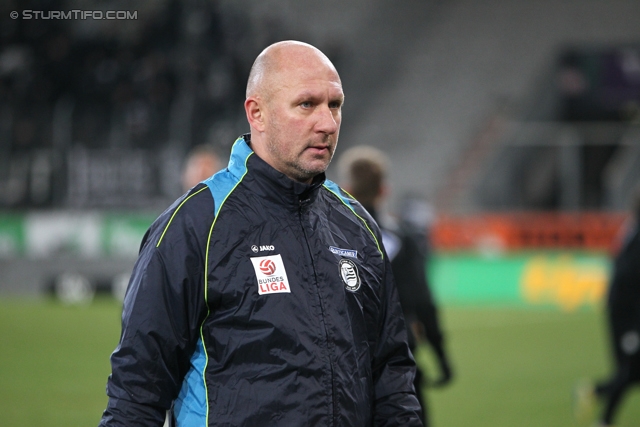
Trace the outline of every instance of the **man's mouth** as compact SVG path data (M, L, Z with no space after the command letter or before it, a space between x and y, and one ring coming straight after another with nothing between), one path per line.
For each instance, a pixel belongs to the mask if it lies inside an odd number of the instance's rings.
M329 144L321 144L317 145L312 145L306 148L314 152L323 153L329 151L331 151L331 145Z

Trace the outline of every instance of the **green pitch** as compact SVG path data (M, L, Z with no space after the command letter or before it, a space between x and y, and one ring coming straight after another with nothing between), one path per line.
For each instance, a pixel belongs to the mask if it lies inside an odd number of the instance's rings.
M427 391L434 427L533 427L576 426L571 414L571 389L579 378L603 376L608 371L608 359L601 313L595 310L583 310L571 313L564 313L551 309L459 308L449 307L442 310L443 322L449 336L449 345L457 375L453 384L447 388ZM109 370L108 358L118 342L120 323L120 306L110 299L100 300L87 307L65 307L51 301L0 299L0 335L3 341L0 356L0 418L5 426L96 426L106 404L105 385ZM638 388L625 400L617 427L640 426L640 392ZM422 347L416 355L420 363L431 364L426 350Z
M0 298L0 335L3 341L0 356L0 416L3 426L96 426L107 401L105 393L106 380L110 371L109 356L118 343L120 324L120 309L113 299L102 300L85 307L65 307L53 301L8 300Z
M441 389L426 389L434 427L529 427L578 426L572 411L572 391L577 381L582 378L595 379L605 377L609 370L609 359L603 313L593 308L569 313L552 309L462 308L443 309L443 321L449 337L449 346L457 376L449 387ZM632 389L624 402L616 423L616 427L631 427L640 425L640 388ZM421 347L415 356L422 366L432 366L428 351Z

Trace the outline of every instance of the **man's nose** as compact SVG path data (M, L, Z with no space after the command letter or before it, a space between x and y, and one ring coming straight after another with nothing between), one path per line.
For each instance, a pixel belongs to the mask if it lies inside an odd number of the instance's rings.
M323 106L318 112L319 115L317 125L316 124L317 131L325 133L330 135L335 133L338 131L340 124L340 111L337 111L327 106Z

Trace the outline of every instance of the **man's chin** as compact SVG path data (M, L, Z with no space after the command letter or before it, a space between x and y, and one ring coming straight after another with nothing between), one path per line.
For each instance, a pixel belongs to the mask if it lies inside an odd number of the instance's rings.
M297 168L298 174L301 181L310 180L314 177L326 171L327 167L328 167L328 163L324 163L320 164L310 164L302 166Z
M330 161L328 160L325 160L321 161L313 162L307 165L306 170L315 175L325 172L328 167Z

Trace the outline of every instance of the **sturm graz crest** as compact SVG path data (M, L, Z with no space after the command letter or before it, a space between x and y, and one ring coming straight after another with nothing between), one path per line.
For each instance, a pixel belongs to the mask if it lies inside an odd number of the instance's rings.
M346 289L353 292L358 290L361 285L361 281L358 272L356 264L350 260L342 259L339 264L340 274L345 285Z

